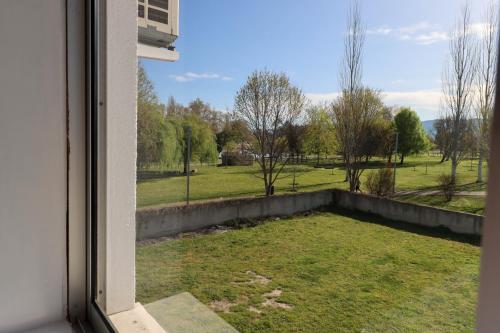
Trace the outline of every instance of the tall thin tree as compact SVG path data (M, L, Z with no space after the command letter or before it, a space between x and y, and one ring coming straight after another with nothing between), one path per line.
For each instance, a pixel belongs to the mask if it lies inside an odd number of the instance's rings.
M482 27L480 44L478 54L478 62L477 81L478 93L477 104L475 108L477 124L479 155L478 166L477 182L483 182L483 161L488 154L489 134L491 121L493 113L493 108L496 76L498 29L498 6L491 2L486 9L484 15L484 26Z
M362 74L362 60L365 37L365 31L362 25L361 14L358 2L354 0L348 13L347 26L347 31L344 42L344 53L339 76L339 84L342 90L343 102L341 107L333 108L333 113L338 143L342 154L346 170L346 181L349 182L351 191L355 189L359 182L360 172L358 168L359 164L357 160L357 137L356 128L359 128L360 121L357 117L358 112L362 105L361 99L363 95Z
M474 36L471 30L469 3L466 3L462 9L460 17L450 35L449 50L449 61L443 73L443 89L445 109L446 114L450 117L451 123L451 134L452 132L450 158L452 163L451 176L454 183L456 180L456 176L457 168L461 160L465 157L467 150L461 143L464 129L463 125L469 118L473 101L476 65L476 54L477 44Z

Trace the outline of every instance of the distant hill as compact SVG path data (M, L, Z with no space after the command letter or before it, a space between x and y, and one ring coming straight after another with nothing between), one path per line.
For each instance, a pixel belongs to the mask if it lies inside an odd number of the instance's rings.
M433 137L435 133L434 127L434 123L438 120L436 119L432 120L422 121L422 126L423 124L424 129L429 135Z

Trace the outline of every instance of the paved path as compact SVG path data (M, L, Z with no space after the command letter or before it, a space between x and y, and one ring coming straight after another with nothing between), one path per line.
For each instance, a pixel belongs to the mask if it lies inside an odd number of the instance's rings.
M401 196L409 196L413 195L418 196L425 196L438 195L442 194L442 191L438 190L407 190L405 191L400 191L395 194L396 197ZM460 196L464 196L485 197L486 195L486 191L459 191L454 193L456 194L454 195Z

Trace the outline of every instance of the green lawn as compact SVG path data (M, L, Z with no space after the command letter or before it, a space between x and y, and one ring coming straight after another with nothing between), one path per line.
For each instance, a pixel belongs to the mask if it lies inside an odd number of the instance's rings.
M250 167L231 167L197 166L198 172L191 177L191 200L197 200L246 196L263 195L263 181L255 176L260 173L256 164ZM160 205L184 201L186 193L186 177L169 173L163 174L156 172L139 172L139 179L137 183L137 206L142 207L154 205ZM397 169L397 190L434 188L437 184L437 176L444 172L450 172L450 162L440 163L438 157L421 156L423 157L408 157L403 165ZM324 161L319 168L315 168L314 163L301 165L296 167L297 174L298 192L311 191L330 188L347 188L347 184L344 182L345 172L339 161ZM459 182L462 190L484 190L484 184L479 186L475 184L477 171L475 164L471 170L469 161L464 161L459 167L458 172ZM276 194L291 192L292 182L293 166L288 166L283 174L284 178L276 182ZM371 161L363 177L372 169L383 167L385 163L381 161Z
M431 195L425 196L411 195L406 196L398 197L398 200L422 204L456 211L460 211L474 214L483 215L485 206L485 197L463 196L455 196L449 203L445 200L444 196L440 195Z
M375 217L351 212L334 211L267 222L256 227L230 231L223 233L193 236L137 247L137 300L144 304L185 291L190 292L202 302L218 310L219 315L241 332L472 332L474 327L480 248L452 235L406 225L386 222ZM266 301L275 306L263 306Z

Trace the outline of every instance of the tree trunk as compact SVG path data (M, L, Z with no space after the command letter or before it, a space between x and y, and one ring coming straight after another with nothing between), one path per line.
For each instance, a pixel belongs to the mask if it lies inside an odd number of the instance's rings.
M446 159L446 155L444 154L443 153L442 158L440 162L441 163L443 163Z
M483 163L483 157L484 151L482 145L481 146L479 152L478 168L477 183L482 183L483 181L482 169Z
M456 183L456 177L458 162L456 158L452 158L452 168L451 172L452 180L453 183Z
M317 156L317 161L316 166L319 167L320 161L320 153L318 153Z
M405 155L403 153L401 156L400 165L403 165L404 161L404 159Z

